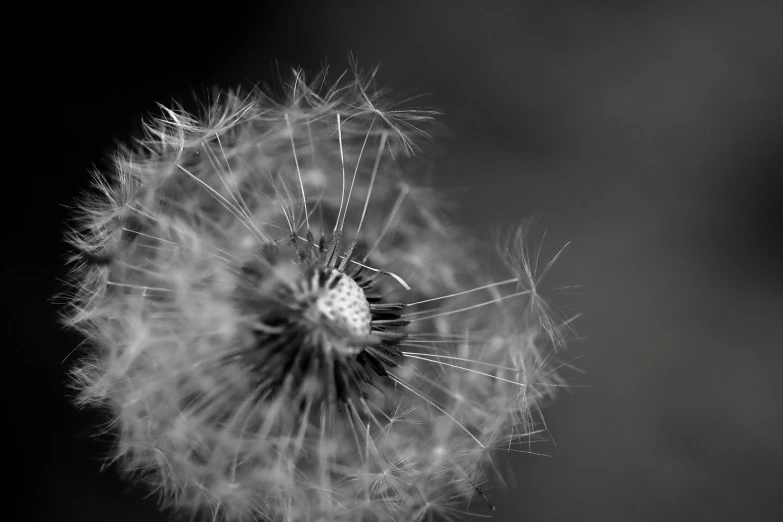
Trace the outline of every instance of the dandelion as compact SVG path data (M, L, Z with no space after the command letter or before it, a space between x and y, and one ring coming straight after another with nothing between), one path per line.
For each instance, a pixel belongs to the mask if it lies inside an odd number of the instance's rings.
M162 116L148 124L143 139L116 154L112 176L95 175L95 190L77 205L78 223L68 237L75 250L65 323L83 333L89 348L72 373L80 405L98 405L111 415L106 427L117 439L110 461L160 494L161 505L195 519L285 521L409 521L456 517L479 497L485 514L491 508L482 488L493 469L493 449L530 451L530 443L545 430L538 408L562 384L554 371L553 352L564 344L563 330L538 292L537 255L528 255L520 228L503 253L514 277L486 283L465 233L450 224L436 193L419 185L407 167L433 111L400 109L374 88L374 76L354 72L328 87L324 81L307 83L297 71L281 99L257 92L223 94L197 118L180 109L162 108Z

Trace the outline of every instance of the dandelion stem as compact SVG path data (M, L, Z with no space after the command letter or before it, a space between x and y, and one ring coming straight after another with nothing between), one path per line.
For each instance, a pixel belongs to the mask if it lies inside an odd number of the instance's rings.
M422 352L409 352L403 351L402 354L409 357L418 356L434 358L455 360L488 366L494 368L507 371L520 372L519 368L498 365L486 362L465 358L453 356L448 356L437 354ZM403 343L397 346L404 346L408 343Z
M394 204L392 209L381 232L376 239L373 245L365 254L361 262L366 262L371 254L374 252L390 228L400 208L410 189L409 185L403 185L403 186L397 199ZM385 140L386 135L385 132L381 140Z
M237 208L223 196L205 182L186 169L181 164L176 163L177 167L184 172L194 180L206 188L210 194L212 194L218 201L222 205L242 223L257 239L262 240L262 237L256 235L256 231L251 228L247 222L243 218L243 217Z
M458 296L463 295L484 289L510 284L518 281L518 278L512 278L510 279L485 285L468 290L448 295L425 300L407 304L408 307L426 303ZM426 311L422 312L414 312L417 313L426 313ZM407 315L414 315L412 313Z
M471 310L488 305L524 295L532 293L530 290L519 292L505 296L481 303L467 307L459 309L417 318L411 319L411 322L415 322L458 313ZM414 314L404 314L399 317L407 317Z
M375 161L368 190L359 224L356 233L356 238L358 239L364 220L375 181L380 161L385 145L387 137L387 132L382 134ZM366 261L366 256L363 261Z
M495 379L523 387L527 387L527 383L522 383L497 376L469 368L462 367L448 363L437 361L427 358L409 354L408 352L404 352L404 355L411 358L454 368L489 377ZM438 357L437 355L432 357Z
M342 187L340 205L338 210L338 214L333 233L337 231L340 220L341 213L343 212L343 205L345 194L345 183L346 181L345 170L344 153L342 139L341 116L338 112L337 117L337 125L340 155L342 171Z
M363 152L367 143L375 118L370 123L359 153L351 183L345 209L342 216L342 220L340 224L340 230L343 230L348 208L350 204L352 193L363 154ZM372 182L370 185L370 192L372 187ZM375 173L373 171L373 179ZM357 236L358 238L358 231Z
M304 188L301 172L298 161L294 139L294 135L293 130L288 113L287 112L284 116L289 132L293 156L298 176L302 197L304 207L307 230L309 231L310 227L309 222L309 216L307 208L307 201ZM339 124L339 118L338 120L338 126Z
M485 446L462 424L442 408L429 399L418 392L408 385L398 377L390 373L389 375L393 381L399 384L431 405L445 415L454 422L478 444L481 448L485 449Z
M236 196L226 183L221 173L221 169L213 159L214 154L203 143L202 147L205 151L210 162L215 168L217 174L227 191L243 214L248 221L261 236L264 235L255 223L250 214L249 208L242 197L239 187L235 178L221 141L219 136L216 132L215 138L221 150L222 155L227 167L236 192Z

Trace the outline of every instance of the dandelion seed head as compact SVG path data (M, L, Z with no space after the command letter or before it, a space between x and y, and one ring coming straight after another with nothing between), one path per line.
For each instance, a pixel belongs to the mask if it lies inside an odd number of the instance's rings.
M327 275L327 281L333 278L338 282L333 286L328 283L326 288L316 300L315 306L319 313L345 330L350 337L361 338L369 334L371 330L371 318L370 307L364 292L354 280L341 274L337 271L331 270Z
M318 521L420 520L432 515L458 517L486 479L493 449L507 449L542 432L537 406L561 384L545 346L560 347L564 338L557 320L536 288L541 277L518 239L504 253L514 279L482 284L481 267L464 232L451 223L436 192L424 187L407 165L434 111L401 109L374 86L374 73L348 75L331 85L321 79L308 83L297 70L282 99L261 92L224 94L197 117L178 108L161 108L161 115L147 124L144 136L115 156L113 174L95 174L95 189L75 206L77 222L71 233L73 286L64 320L83 334L90 346L72 372L79 404L100 406L111 415L106 427L117 441L110 461L160 494L161 504L187 516L215 520Z

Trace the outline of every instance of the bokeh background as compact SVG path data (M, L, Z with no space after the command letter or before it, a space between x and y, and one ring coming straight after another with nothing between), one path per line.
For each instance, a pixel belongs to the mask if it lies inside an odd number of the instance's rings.
M545 253L574 240L548 277L549 286L581 285L577 295L553 295L556 304L585 314L575 325L580 336L566 357L585 372L568 375L575 387L545 413L555 444L537 448L551 456L501 455L515 471L507 489L489 488L497 521L626 520L770 521L783 519L783 341L783 8L774 1L450 1L330 2L305 0L288 4L179 4L151 10L128 2L99 10L68 6L29 12L29 28L19 47L29 68L19 75L25 126L9 123L23 138L24 167L6 173L4 212L3 323L15 363L6 367L7 432L15 442L6 478L20 487L9 506L26 509L21 520L162 521L153 501L118 480L112 468L101 473L98 458L105 442L88 437L98 417L72 409L63 386L66 356L79 340L61 331L50 297L63 270L61 235L68 201L86 184L89 168L103 166L114 145L139 131L138 119L173 99L187 101L215 86L268 84L297 64L315 73L326 60L335 74L346 68L351 51L365 68L380 64L379 83L400 92L431 93L421 102L441 109L450 132L433 150L434 184L452 193L461 221L491 245L491 231L536 215L538 237L546 230Z

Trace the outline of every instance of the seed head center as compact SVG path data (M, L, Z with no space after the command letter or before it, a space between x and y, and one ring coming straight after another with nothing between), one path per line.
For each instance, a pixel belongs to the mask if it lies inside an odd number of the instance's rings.
M371 333L371 314L370 307L363 290L352 278L335 270L332 270L327 284L316 301L315 306L322 315L340 326L355 337L363 337Z

